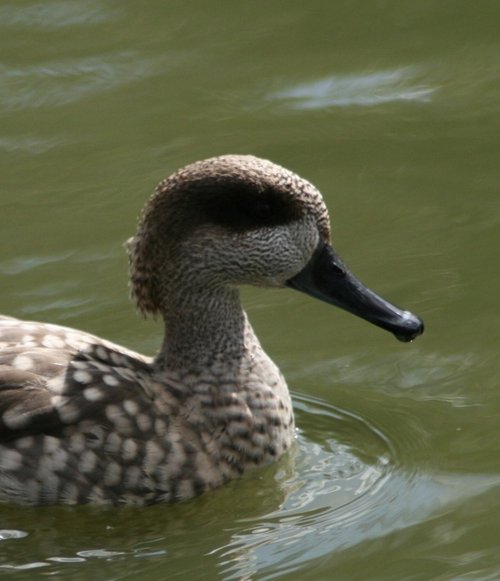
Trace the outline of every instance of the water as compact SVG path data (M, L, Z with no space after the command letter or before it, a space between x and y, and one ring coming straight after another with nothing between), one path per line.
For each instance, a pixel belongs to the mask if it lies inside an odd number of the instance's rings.
M277 464L187 504L134 509L0 507L0 572L23 579L49 575L55 578L136 579L193 578L216 579L499 579L498 545L500 514L499 364L498 259L500 211L498 158L500 77L497 2L337 1L242 3L91 1L20 1L0 5L0 244L1 312L78 327L151 354L160 342L161 326L137 317L127 298L125 254L121 245L133 232L138 211L158 180L188 161L227 152L253 153L286 165L322 189L333 217L335 247L358 276L377 291L426 319L426 333L413 344L403 346L379 329L297 293L243 289L243 299L261 340L290 381L299 431L294 451Z

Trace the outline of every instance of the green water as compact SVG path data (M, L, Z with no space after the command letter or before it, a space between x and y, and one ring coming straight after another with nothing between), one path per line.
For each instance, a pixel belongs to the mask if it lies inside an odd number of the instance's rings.
M245 304L263 345L285 372L294 395L298 430L296 449L278 464L187 504L136 509L43 508L0 507L0 574L18 579L48 576L57 579L412 579L500 579L500 318L498 314L500 218L500 68L499 3L495 1L362 0L237 2L94 0L53 0L0 3L0 312L78 327L150 354L158 347L162 327L137 316L127 298L126 263L122 242L133 233L138 211L158 180L185 163L224 152L252 153L280 162L320 187L332 213L336 248L357 275L379 293L424 317L427 332L413 344L400 344L388 334L342 312L291 291L243 290Z

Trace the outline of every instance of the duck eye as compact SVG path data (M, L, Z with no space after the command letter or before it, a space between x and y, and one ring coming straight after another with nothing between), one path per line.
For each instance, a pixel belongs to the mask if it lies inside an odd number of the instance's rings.
M248 216L250 218L254 219L256 223L262 223L262 225L265 225L267 221L271 219L276 209L276 204L269 199L259 199L257 200L247 200L243 206L247 206L242 208Z

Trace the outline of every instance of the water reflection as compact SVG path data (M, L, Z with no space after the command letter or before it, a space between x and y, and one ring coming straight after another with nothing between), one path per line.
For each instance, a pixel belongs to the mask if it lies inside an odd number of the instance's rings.
M77 0L61 0L21 6L17 4L5 5L0 7L0 19L2 26L7 27L35 29L47 29L51 30L75 26L94 25L114 20L119 14L115 7L105 6L102 2L92 1L81 2Z
M18 152L36 155L41 155L64 144L64 138L43 138L36 136L20 136L14 137L4 136L0 138L0 151L8 153L16 153Z
M4 86L0 99L0 110L9 111L23 109L34 109L42 107L56 107L79 101L89 96L111 91L120 87L140 81L158 74L164 69L161 58L152 59L129 51L122 51L115 53L93 57L55 60L20 68L0 68L0 83Z
M302 83L276 92L268 96L269 100L281 102L290 109L304 110L321 109L331 107L360 106L370 106L397 101L408 101L427 102L436 91L436 87L429 87L418 82L419 72L414 68L404 68L400 69L381 71L362 74L332 75L326 78L306 83Z

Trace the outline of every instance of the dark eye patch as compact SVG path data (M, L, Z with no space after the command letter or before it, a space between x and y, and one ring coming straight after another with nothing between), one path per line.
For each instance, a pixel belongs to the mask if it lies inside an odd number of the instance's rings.
M207 221L235 231L241 231L265 227L270 227L287 224L301 217L301 210L298 204L284 192L271 188L258 191L254 188L241 187L241 183L238 188L227 188L216 191L205 199L204 212Z

